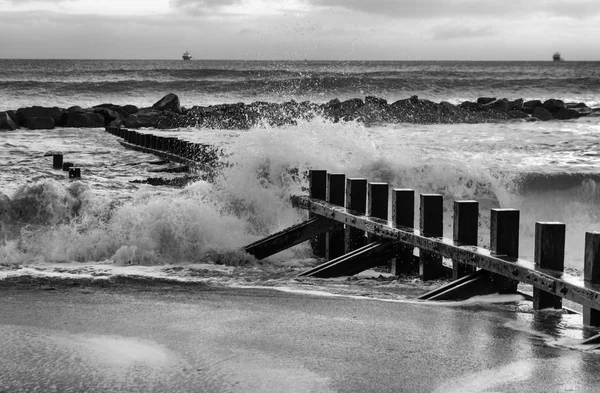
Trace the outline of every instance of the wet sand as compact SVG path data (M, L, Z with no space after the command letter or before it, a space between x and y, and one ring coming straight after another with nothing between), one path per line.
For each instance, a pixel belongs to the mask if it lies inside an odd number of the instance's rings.
M519 313L497 305L475 305L451 307L289 293L265 289L216 288L204 285L130 285L103 287L62 286L48 291L32 287L0 287L0 392L153 392L492 392L565 392L600 392L600 353L586 352L565 336L563 329L567 316L548 313Z

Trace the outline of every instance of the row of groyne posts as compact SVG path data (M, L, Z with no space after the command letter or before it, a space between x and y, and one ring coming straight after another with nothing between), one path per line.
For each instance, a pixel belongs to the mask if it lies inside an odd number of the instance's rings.
M81 178L81 167L75 167L73 162L65 162L64 159L63 154L59 153L55 153L51 156L53 156L53 169L58 169L58 170L62 169L64 171L68 172L69 178Z
M419 229L413 228L415 216L415 190L391 188L387 183L371 182L363 178L348 178L343 174L327 172L323 170L310 170L309 175L309 196L292 196L292 205L309 211L309 220L244 247L245 251L261 259L306 241L310 241L316 256L324 257L327 262L300 274L301 276L330 277L352 275L373 267L389 265L395 274L418 270L421 280L437 279L451 274L442 262L444 257L452 260L452 282L422 296L421 299L438 300L463 299L476 295L495 293L516 293L519 281L533 285L533 309L561 308L563 298L583 305L583 320L585 325L600 326L600 232L587 232L585 238L584 279L564 273L565 224L557 222L536 222L534 263L518 258L520 210L504 208L491 209L490 249L478 248L479 204L473 200L453 201L453 239L443 238L443 196L439 194L420 194ZM600 343L600 335L591 339L590 343ZM414 248L419 249L418 258L414 254Z
M186 141L173 137L165 137L152 134L139 132L125 128L108 126L104 128L108 133L122 138L121 144L129 148L140 151L153 154L165 159L183 164L188 165L190 169L197 169L210 160L214 158L214 153L210 145Z

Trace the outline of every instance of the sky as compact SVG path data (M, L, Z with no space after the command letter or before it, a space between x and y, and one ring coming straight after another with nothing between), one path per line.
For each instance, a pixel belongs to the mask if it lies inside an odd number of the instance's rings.
M0 58L87 59L180 59L183 52L189 50L196 59L297 60L549 60L555 51L560 51L566 60L600 60L600 0L267 0L0 0Z

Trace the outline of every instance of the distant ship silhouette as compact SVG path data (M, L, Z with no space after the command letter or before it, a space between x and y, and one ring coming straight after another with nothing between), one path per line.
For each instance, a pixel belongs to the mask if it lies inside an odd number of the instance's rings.
M563 61L564 59L562 58L560 53L559 52L555 52L553 56L553 61Z
M192 55L188 52L190 51L186 51L182 56L183 60L190 60L192 59Z

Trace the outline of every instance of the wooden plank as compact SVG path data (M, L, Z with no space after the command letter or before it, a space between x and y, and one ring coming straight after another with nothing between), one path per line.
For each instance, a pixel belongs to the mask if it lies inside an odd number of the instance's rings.
M373 267L384 265L395 252L394 245L392 241L377 241L366 246L359 251L354 252L350 255L346 254L331 261L325 266L311 273L310 276L325 278L354 275Z
M432 299L443 293L445 293L466 283L473 281L474 279L483 277L484 270L478 270L478 271L462 277L451 282L445 285L439 287L433 290L418 297L418 299L425 300Z
M600 232L586 232L585 239L584 275L584 282L592 284L600 284ZM600 326L600 311L584 306L583 311L583 324L591 326Z
M420 225L421 233L431 237L443 237L443 196L439 194L420 194ZM420 254L419 275L422 281L426 281L436 279L444 276L444 271L442 263L442 256L434 252L429 252L426 250L420 250Z
M402 189L394 188L392 191L392 221L394 226L407 227L411 228L414 227L414 201L415 191L411 189ZM392 263L391 273L397 275L401 273L407 273L409 274L418 273L419 269L418 260L413 258L414 248L406 245L398 245L397 255Z
M465 245L477 245L478 241L479 209L479 205L478 201L468 200L454 201L453 232L453 238L457 243L461 243ZM453 280L469 275L475 272L475 267L453 260Z
M327 176L327 190L326 201L338 206L345 206L346 182L345 174L335 173L329 173ZM325 257L328 261L334 259L344 254L344 229L343 225L339 225L339 226L326 233L326 238Z
M351 258L355 255L367 252L374 248L379 246L381 242L372 242L341 256L330 261L327 261L319 265L301 273L297 276L310 276L317 272L329 267L341 261Z
M360 214L366 214L367 188L367 179L363 178L348 178L346 181L346 208L354 211ZM347 253L363 246L366 241L365 232L356 229L351 226L346 226L345 231L344 248L344 252Z
M339 224L332 220L329 220L322 217L315 217L309 220L291 227L244 247L243 250L260 260L308 240L335 227Z
M335 206L320 200L316 200L306 196L292 196L292 202L295 207L302 208L323 216L368 232L385 239L389 239L422 249L437 253L444 257L457 260L488 271L541 288L546 288L554 294L600 311L600 284L584 283L582 279L560 272L544 269L536 269L532 262L496 253L480 247L457 244L453 239L425 237L419 231L412 228L393 227L388 221L366 216L357 215L345 208Z

